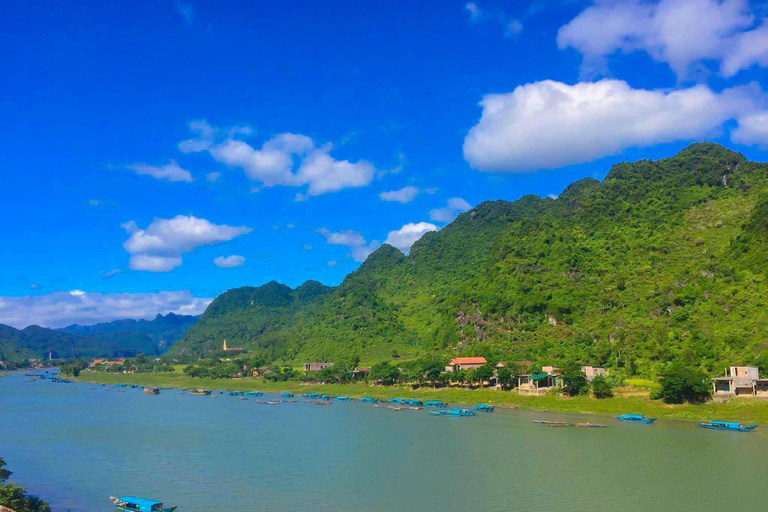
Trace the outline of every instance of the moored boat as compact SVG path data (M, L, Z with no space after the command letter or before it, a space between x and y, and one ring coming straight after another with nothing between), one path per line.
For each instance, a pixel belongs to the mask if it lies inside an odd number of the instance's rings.
M256 391L248 391L246 392L242 392L243 396L247 396L256 397L261 396L264 394L262 392Z
M126 512L172 512L177 509L177 505L169 508L164 508L162 502L129 496L124 496L122 497L110 497L117 509Z
M307 393L303 395L307 398L308 398L312 399L319 398L319 394L317 393Z
M400 403L404 404L417 407L423 405L423 402L417 399L403 399Z
M211 390L199 389L194 389L196 390L192 390L188 393L191 395L200 396L206 396L211 394Z
M652 424L657 418L650 418L644 415L636 414L624 414L616 417L619 421L636 423L645 424Z
M495 408L495 407L490 405L484 404L474 405L473 408L474 410L482 412L493 412Z
M377 398L369 397L361 397L360 400L362 402L373 403L377 403L378 401L378 399Z
M280 394L284 397L289 398L294 396L295 395L291 392L283 392Z
M152 395L159 395L160 393L160 388L158 387L148 387L143 389L143 393L145 394Z
M579 423L575 424L576 427L593 428L604 428L607 426L606 425L598 423Z
M349 397L345 396L338 396L335 398L335 402L336 401L350 402L351 400Z
M746 426L740 423L736 422L708 421L708 422L699 423L700 426L704 428L716 430L736 431L741 432L750 432L756 429L758 425Z
M450 409L440 409L436 411L429 411L432 415L451 416L474 416L475 414L472 410L463 408L454 408Z
M430 401L424 402L424 406L427 407L445 408L448 404L439 400L434 400Z
M390 398L389 401L391 403L396 403L400 404L404 402L402 401L405 399L399 398Z

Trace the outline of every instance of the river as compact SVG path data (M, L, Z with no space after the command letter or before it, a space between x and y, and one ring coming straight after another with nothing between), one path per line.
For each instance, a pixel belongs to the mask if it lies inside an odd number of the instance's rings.
M54 511L111 512L110 495L133 495L165 501L166 506L179 504L179 512L344 511L570 511L612 512L762 510L768 502L765 485L768 480L768 427L747 434L705 430L692 423L662 420L651 426L621 423L609 417L581 416L501 409L469 418L436 417L423 410L394 411L356 402L320 407L302 402L265 405L228 396L192 396L179 390L163 390L159 396L144 395L139 389L119 389L79 383L26 382L20 375L0 378L0 450L16 480L51 503ZM608 429L552 428L531 423L533 419L602 422Z

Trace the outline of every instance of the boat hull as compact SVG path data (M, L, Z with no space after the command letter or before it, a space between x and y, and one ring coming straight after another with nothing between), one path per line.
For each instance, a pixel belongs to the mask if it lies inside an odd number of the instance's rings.
M699 423L700 426L707 429L716 430L738 432L750 432L756 429L757 425L748 426L732 427L702 423Z

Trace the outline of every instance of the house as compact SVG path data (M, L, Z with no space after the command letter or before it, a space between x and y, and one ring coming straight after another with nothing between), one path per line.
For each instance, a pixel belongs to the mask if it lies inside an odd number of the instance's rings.
M444 370L447 372L453 372L462 370L475 369L483 366L487 364L485 357L459 357L451 360Z
M370 372L370 367L355 367L353 371L351 372L353 380L354 379L364 378L368 376Z
M732 366L728 369L726 369L725 376L713 378L713 385L714 395L719 397L738 396L747 396L768 397L768 379L759 379L759 371L757 367L743 366Z
M600 367L586 366L582 366L581 370L585 375L588 381L592 381L596 376L600 375L606 377L608 376L609 372L607 369Z
M243 352L243 349L240 347L228 347L226 339L223 342L223 346L222 350L226 352Z
M106 359L100 358L96 358L89 364L89 368L91 368L97 365L99 365L105 363Z
M334 362L313 362L311 363L304 363L303 367L305 372L316 372L321 370L325 368L334 366Z
M563 384L562 379L559 375L559 369L552 366L542 366L542 373L531 375L527 374L518 376L518 392L521 394L533 394L538 395L549 391L553 389L561 388Z

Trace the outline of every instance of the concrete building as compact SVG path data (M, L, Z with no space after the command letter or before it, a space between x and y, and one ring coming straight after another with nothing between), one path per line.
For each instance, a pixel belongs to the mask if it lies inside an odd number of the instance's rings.
M582 366L581 370L585 375L588 381L592 381L596 376L601 375L606 377L609 375L609 371L607 369L600 367L586 366Z
M462 370L475 369L483 366L487 364L485 357L459 357L451 360L444 370L447 372L453 372Z
M768 379L759 377L759 371L757 367L743 366L732 366L725 371L725 376L712 379L714 395L720 397L739 396L768 397Z
M330 362L314 362L310 363L304 363L303 367L305 372L316 372L321 370L325 368L334 366L334 363Z

